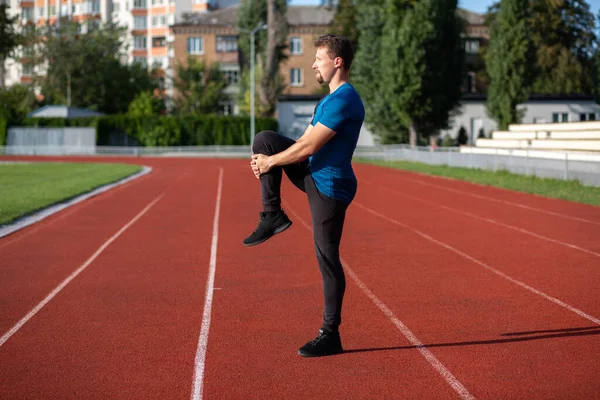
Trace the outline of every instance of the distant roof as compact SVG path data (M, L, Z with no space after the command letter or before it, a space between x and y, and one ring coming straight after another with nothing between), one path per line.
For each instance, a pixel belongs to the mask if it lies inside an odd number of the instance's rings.
M43 107L28 114L27 116L33 118L69 118L92 117L101 116L105 114L103 113L94 111L82 108L70 107L63 105L48 105Z
M211 26L232 26L236 24L239 7L238 4L230 7L219 9L213 11L198 13L187 13L183 15L183 21L174 25L175 27L180 26L198 25ZM293 26L306 25L329 25L333 20L334 14L334 10L324 6L288 6L287 11L287 16L289 24Z
M329 25L333 20L335 12L333 8L322 6L290 6L288 9L288 21L290 25Z
M481 25L485 24L485 16L465 9L459 8L458 7L457 12L458 14L467 21L468 24L475 25Z

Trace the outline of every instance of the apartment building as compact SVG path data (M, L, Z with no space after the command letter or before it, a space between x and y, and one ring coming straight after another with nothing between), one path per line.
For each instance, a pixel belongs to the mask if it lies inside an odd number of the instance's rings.
M481 47L487 45L489 38L489 29L486 23L484 15L479 14L463 9L459 9L458 13L466 22L465 32L463 36L466 56L466 68L467 72L463 86L464 93L482 93L487 91L486 85L481 79L485 69L485 64L479 53Z
M101 23L112 22L127 28L127 36L125 42L128 48L128 59L130 63L137 62L147 66L161 68L169 75L172 64L173 53L169 51L173 38L169 26L178 22L183 14L193 12L204 13L216 8L225 7L238 2L230 0L36 0L0 0L10 5L9 12L11 16L18 15L22 26L41 26L47 24L54 24L66 18L81 24L81 31L85 32L89 23ZM27 63L27 49L21 49L16 59L9 59L6 63L7 71L5 84L30 83L34 67ZM37 73L43 74L42 66Z
M231 101L223 105L225 113L237 113L238 109L235 105L235 95L239 92L240 64L238 46L239 33L235 27L239 7L236 5L208 12L189 15L187 19L170 27L174 37L173 47L175 64L186 65L188 57L194 57L209 64L217 62L231 85L226 90L231 96ZM317 92L320 86L316 81L311 67L314 59L313 39L328 32L333 16L333 11L325 7L309 6L289 6L287 15L290 26L288 38L287 60L281 65L280 70L285 83L284 95L308 95Z

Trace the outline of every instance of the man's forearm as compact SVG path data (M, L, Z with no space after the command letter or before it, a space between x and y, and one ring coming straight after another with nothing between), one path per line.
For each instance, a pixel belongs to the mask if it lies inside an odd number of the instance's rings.
M311 156L314 152L311 143L305 140L299 140L293 145L284 151L269 157L269 162L272 167L281 166L298 163L305 160Z

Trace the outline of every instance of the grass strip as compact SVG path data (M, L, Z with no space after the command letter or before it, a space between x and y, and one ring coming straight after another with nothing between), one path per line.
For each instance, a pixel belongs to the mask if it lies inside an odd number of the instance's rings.
M355 160L359 162L432 175L447 177L479 184L513 190L542 196L598 206L600 206L600 187L586 186L575 180L564 180L549 178L541 178L529 175L521 175L502 170L496 172L487 170L452 167L441 165L432 165L414 162L372 160L362 159Z
M6 224L16 219L57 203L62 202L92 190L100 186L115 182L140 171L142 167L136 165L89 163L14 163L0 164L0 224Z

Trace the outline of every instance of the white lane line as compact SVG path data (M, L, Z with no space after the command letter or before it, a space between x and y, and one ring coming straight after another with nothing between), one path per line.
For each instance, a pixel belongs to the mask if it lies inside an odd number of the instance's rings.
M209 273L206 288L205 300L201 330L196 355L191 397L192 400L202 400L202 393L208 337L211 319L211 313L216 266L219 222L220 208L222 188L223 174L223 168L220 167L219 177L213 226L213 231L211 249Z
M88 258L84 264L83 264L60 284L35 307L13 327L0 338L0 347L26 323L30 319L38 312L68 284L92 263L104 250L124 232L148 211L163 197L166 191L157 197L151 202L139 213L101 246L98 249L92 256Z
M516 279L511 277L479 260L453 247L409 226L375 211L355 201L352 203L366 211L383 219L413 232L422 237L447 249L459 255L464 258L477 264L483 267L499 276L552 302L596 324L600 325L600 319L592 316L576 308L571 306L560 300L530 286Z
M406 325L402 323L394 313L374 294L367 287L357 276L345 260L341 259L344 268L359 287L390 320L421 354L459 395L460 399L476 399L466 388L426 347L409 329ZM283 201L287 210L297 218L307 229L312 230L312 228L291 208L287 202Z
M569 243L547 237L521 228L508 224L503 223L492 219L467 212L458 210L433 202L414 196L406 194L394 188L382 187L387 190L408 198L427 204L453 212L459 214L465 215L507 228L512 229L531 236L568 247L577 250L599 257L600 257L600 253L595 252Z
M406 178L402 177L398 177L398 179L422 185L436 188L467 196L512 206L532 211L543 213L554 216L569 219L592 224L600 226L600 222L598 222L579 217L572 216L538 208L526 205L521 203L498 199L465 191L434 184ZM429 177L440 179L447 179L449 178L430 176ZM361 182L365 180L361 180Z

